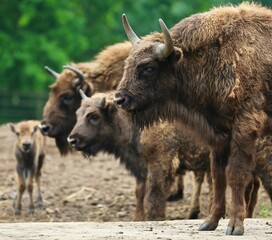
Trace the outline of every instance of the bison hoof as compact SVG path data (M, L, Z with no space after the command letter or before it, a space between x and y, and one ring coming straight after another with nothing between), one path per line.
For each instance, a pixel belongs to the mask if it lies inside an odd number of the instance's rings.
M29 216L33 217L34 215L35 217L35 212L34 208L29 208L29 213L28 211Z
M38 202L36 207L41 210L45 210L46 209L43 203L44 202Z
M216 229L217 227L218 226L210 223L207 223L203 222L205 223L201 224L198 230L201 231L212 231Z
M181 190L179 190L176 194L170 195L167 200L167 201L171 201L169 202L173 201L177 201L183 199L183 191Z
M244 233L244 227L236 226L238 227L232 228L233 227L228 227L226 231L226 235L243 235Z
M198 219L198 216L200 212L199 210L195 211L190 212L190 213L188 217L190 219Z
M15 215L21 215L21 209L16 208L15 211Z

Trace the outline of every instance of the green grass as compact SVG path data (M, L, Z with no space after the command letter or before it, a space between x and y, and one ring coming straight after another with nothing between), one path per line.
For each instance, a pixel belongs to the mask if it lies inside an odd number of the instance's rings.
M265 202L261 203L261 206L259 214L263 217L272 218L272 205Z

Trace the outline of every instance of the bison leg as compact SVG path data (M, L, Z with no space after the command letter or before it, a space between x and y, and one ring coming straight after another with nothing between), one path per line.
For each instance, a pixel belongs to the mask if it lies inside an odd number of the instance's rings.
M243 235L244 231L244 227L243 222L245 217L246 211L246 204L245 200L246 188L252 179L251 180L252 175L244 165L247 165L250 169L252 164L249 160L246 163L245 159L251 159L242 152L238 150L238 147L236 147L236 152L233 146L232 149L232 154L229 160L230 160L227 170L228 181L230 185L231 189L232 197L231 204L230 219L226 233L228 235ZM232 160L236 158L236 161Z
M27 171L29 172L28 173L26 181L26 188L29 195L29 215L33 215L34 214L34 210L33 193L33 184L34 174L34 170L32 169Z
M146 189L144 201L145 220L164 220L166 215L165 213L166 207L166 200L169 195L170 189L174 181L176 174L178 168L180 163L177 154L177 149L173 146L175 143L173 139L163 139L158 138L153 133L145 135L145 138L142 138L142 144L143 148L142 151L144 155L147 160L147 172Z
M270 198L270 199L272 203L272 163L271 152L272 148L271 139L269 138L264 138L266 139L261 142L260 142L257 150L257 154L256 162L257 164L256 169L256 173L261 180L263 186Z
M272 170L270 171L269 172L266 168L263 172L259 175L261 179L262 183L262 184L264 188L268 194L270 198L272 204Z
M165 187L165 180L164 182L165 177L163 173L162 168L159 166L155 167L157 168L153 168L150 172L149 170L146 188L146 193L144 201L145 215L146 219L144 220L164 220L165 218L165 213L167 194L168 193L166 188Z
M264 124L266 117L266 115L253 106L248 105L249 109L239 114L233 127L231 146L231 150L227 170L227 176L231 189L232 196L231 205L230 219L227 230L226 235L243 235L244 231L244 226L243 222L246 215L246 204L245 197L246 189L248 185L253 179L253 172L255 168L255 160L256 140L260 133Z
M23 177L20 172L19 173L17 168L18 184L17 196L16 197L14 206L15 210L15 215L20 215L21 213L22 204L21 203L23 194L25 190L25 182Z
M184 171L180 173L177 173L176 178L175 176L175 181L172 187L171 188L169 195L167 199L167 201L177 201L183 199L184 183L184 179L185 171Z
M225 216L225 202L226 180L226 176L225 172L229 153L228 147L222 151L217 151L219 150L214 151L213 155L211 155L211 172L213 180L213 185L214 193L213 202L211 208L210 213L203 223L199 228L200 231L209 231L214 230L217 228L220 218Z
M209 210L210 212L211 208L213 200L214 193L213 190L213 184L212 177L210 171L206 172L206 179L208 184L209 192Z
M258 192L260 185L260 181L258 177L256 176L254 176L254 179L252 183L247 187L246 192L245 198L247 205L247 209L246 218L252 218L253 216L254 211L256 204L258 200Z
M194 178L193 191L190 208L189 219L197 219L200 212L200 201L201 187L204 180L204 178L205 172L199 171L195 171L194 174Z
M177 169L173 169L172 162L166 157L162 159L158 158L160 160L154 161L150 161L148 167L148 175L146 187L146 193L144 201L146 220L164 220L165 218L166 201L169 194L170 188L174 181L176 170ZM170 155L170 159L174 159Z
M143 221L145 219L144 212L144 202L145 192L146 184L146 180L138 179L137 178L136 185L136 192L135 190L136 196L136 209L134 219L134 221Z
M41 191L41 169L43 165L43 161L45 156L46 155L42 154L39 156L37 168L35 175L35 180L37 184L37 207L40 209L45 209L43 202Z

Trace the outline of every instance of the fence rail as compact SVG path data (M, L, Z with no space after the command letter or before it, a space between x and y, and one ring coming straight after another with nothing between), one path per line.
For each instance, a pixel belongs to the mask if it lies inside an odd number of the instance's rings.
M41 119L44 105L48 97L48 92L23 94L24 93L12 93L0 92L0 123L2 124L8 122L17 122L22 120L33 119Z

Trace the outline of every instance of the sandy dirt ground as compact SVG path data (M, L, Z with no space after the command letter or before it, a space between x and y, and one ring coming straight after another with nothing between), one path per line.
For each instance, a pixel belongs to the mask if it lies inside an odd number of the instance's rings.
M243 236L229 236L225 235L225 231L228 219L220 221L218 228L214 231L202 232L194 230L200 225L200 220L181 220L154 222L106 222L100 223L90 222L46 223L27 223L0 224L0 240L19 240L23 239L40 240L84 240L88 239L97 240L152 240L178 240L182 239L191 240L193 239L198 240L227 240L231 239L248 240L272 240L272 223L264 219L245 219L245 227L246 231Z
M21 216L14 216L13 202L16 195L17 181L15 173L15 160L13 150L13 142L15 137L4 124L0 129L0 223L39 222L126 222L132 220L135 208L135 180L115 158L109 155L101 154L95 158L91 159L86 159L80 154L76 152L66 157L60 157L52 139L48 139L47 144L47 153L42 173L42 191L46 209L42 210L37 209L34 216L28 216L28 197L25 192L23 199L23 208ZM192 183L193 173L187 172L185 180L185 185L184 198L176 202L168 202L167 207L167 220L175 220L186 219L191 197ZM270 199L261 186L259 193L259 200L255 210L255 218L264 218L265 214L271 205ZM200 218L204 218L208 213L208 189L206 181L203 186L201 200L201 211ZM271 222L271 218L266 218Z

